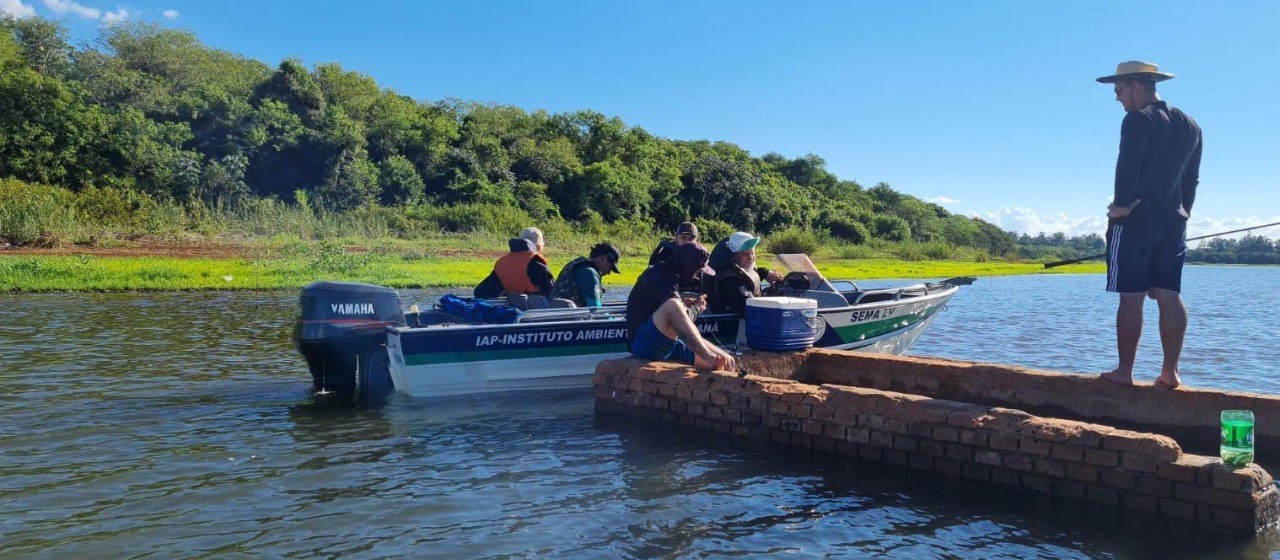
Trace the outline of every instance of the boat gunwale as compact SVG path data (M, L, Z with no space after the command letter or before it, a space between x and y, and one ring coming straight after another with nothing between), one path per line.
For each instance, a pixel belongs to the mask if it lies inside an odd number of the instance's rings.
M573 319L519 323L492 324L478 323L457 323L413 326L403 325L388 325L385 330L398 336L405 333L432 332L448 332L460 330L496 329L503 330L534 325L547 326L596 325L617 322L625 322L625 315L612 315L607 317ZM816 310L820 315L866 309L875 309L910 303L919 303L953 296L961 287L954 285L949 285L939 292L911 296L907 299L888 300L836 307L820 307ZM724 320L731 317L741 319L740 315L725 313L703 313L699 318ZM932 284L920 283L886 290L920 288L928 289Z

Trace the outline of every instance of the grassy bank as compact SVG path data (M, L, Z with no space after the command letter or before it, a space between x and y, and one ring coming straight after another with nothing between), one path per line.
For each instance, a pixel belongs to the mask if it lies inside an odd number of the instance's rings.
M77 191L0 179L0 291L204 290L209 289L295 289L315 279L353 280L397 287L472 286L488 273L494 259L505 251L508 237L529 224L539 224L548 238L547 254L555 270L603 239L622 247L622 274L606 278L606 285L631 285L659 239L670 232L649 220L623 219L607 222L596 213L575 222L552 216L535 217L522 208L497 204L414 204L396 208L368 205L337 213L309 203L301 193L296 202L250 197L232 206L195 201L182 204L126 189L90 188ZM766 232L758 249L762 253L807 253L830 278L943 278L962 275L983 276L1043 272L1038 262L1009 262L1016 253L972 239L956 244L934 231L919 241L906 234L893 240L867 235L849 236L848 230L791 226ZM735 227L715 220L698 220L704 244L730 236ZM1054 272L1098 271L1088 265ZM1035 254L1037 260L1067 258L1056 254Z
M480 251L474 241L426 248L402 246L372 249L331 244L319 245L253 246L227 251L221 256L124 256L73 254L0 254L0 292L295 289L317 279L358 281L400 288L473 286L491 270L496 251ZM1075 265L1045 271L1040 263L933 261L906 261L891 259L849 259L833 256L814 260L829 278L842 279L908 278L937 279L965 275L978 277L1017 274L1102 272L1101 264ZM605 277L606 286L630 286L643 269L650 247L633 247L624 251L622 273ZM585 248L548 248L553 269L557 269ZM489 240L483 247L497 246L498 240ZM769 255L761 255L761 263L771 263Z

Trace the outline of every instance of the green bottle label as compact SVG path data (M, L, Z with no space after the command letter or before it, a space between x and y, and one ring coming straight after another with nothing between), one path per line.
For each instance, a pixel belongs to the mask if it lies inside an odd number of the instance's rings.
M1221 443L1224 446L1238 448L1253 448L1253 424L1245 422L1232 421L1230 422L1224 422L1222 426Z

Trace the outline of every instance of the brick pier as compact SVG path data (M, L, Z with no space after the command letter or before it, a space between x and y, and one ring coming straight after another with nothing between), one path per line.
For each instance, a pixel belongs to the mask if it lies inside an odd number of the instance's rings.
M777 445L807 448L827 454L874 461L1188 520L1231 530L1253 532L1274 525L1280 517L1280 491L1265 470L1256 464L1241 468L1227 467L1214 456L1185 453L1177 440L1154 429L1137 431L1113 425L1160 427L1154 420L1181 414L1201 420L1172 422L1173 432L1194 438L1200 429L1217 435L1217 412L1224 408L1255 408L1236 404L1240 397L1252 405L1261 396L1200 391L1162 391L1145 387L1115 387L1090 377L985 364L822 350L783 354L752 353L745 357L747 377L723 372L701 373L682 365L631 360L604 361L597 368L594 379L597 411L629 415L665 425L680 425ZM1195 410L1168 411L1159 398L1174 398ZM1056 417L1045 412L1060 412L1073 418Z

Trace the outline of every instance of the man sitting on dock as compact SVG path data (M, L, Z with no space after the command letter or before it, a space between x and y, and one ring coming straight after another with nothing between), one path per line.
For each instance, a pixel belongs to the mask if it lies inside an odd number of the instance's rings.
M543 233L537 227L528 227L521 231L518 237L508 241L510 252L497 260L493 270L472 292L476 298L495 298L504 295L521 295L532 294L550 297L553 290L553 277L546 258L541 253L545 245Z
M726 351L705 340L700 334L689 313L687 304L699 310L705 307L705 297L681 297L680 287L698 284L703 274L714 274L706 265L708 253L697 243L686 243L676 248L670 257L650 267L640 275L627 300L627 321L630 353L640 358L661 361L668 360L691 364L700 369L738 371L737 360Z
M603 295L602 276L618 272L617 263L620 258L620 250L610 242L603 242L594 246L587 257L578 257L563 267L556 280L553 294L553 298L570 300L580 307L598 308L602 306Z

